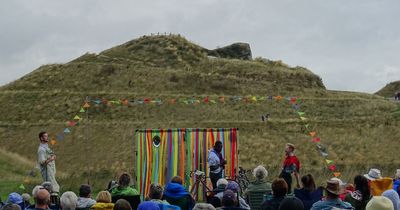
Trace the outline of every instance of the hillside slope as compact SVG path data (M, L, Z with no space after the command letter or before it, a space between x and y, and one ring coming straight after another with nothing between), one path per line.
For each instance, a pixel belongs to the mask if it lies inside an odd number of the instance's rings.
M395 81L388 84L384 87L375 93L375 94L386 97L394 97L395 93L396 93L400 92L400 81Z
M110 179L123 170L134 171L135 149L133 130L138 128L179 127L240 127L240 164L247 168L262 164L266 165L272 177L279 172L284 144L290 141L298 146L297 156L303 161L304 173L312 171L322 182L329 174L324 161L315 149L315 145L304 131L304 124L286 100L265 100L269 96L299 97L301 110L306 113L312 130L316 130L343 174L343 178L349 179L356 173L361 173L372 166L380 167L387 176L400 162L394 157L386 156L397 152L391 145L400 138L398 130L399 119L394 113L399 109L397 105L378 96L367 94L326 90L320 77L302 67L290 67L282 62L259 58L251 60L220 58L232 56L231 48L219 48L219 58L209 50L192 43L177 35L164 36L145 36L96 54L86 54L65 64L45 65L18 80L0 88L0 132L1 148L23 155L35 161L38 141L36 133L46 129L53 138L66 127L65 122L78 115L85 119L63 140L53 146L57 156L57 167L70 176L60 181L62 185L75 186L89 178L98 189L106 184L105 180ZM86 98L113 101L119 103L101 103L90 108L89 112L78 113ZM217 102L224 95L227 103L184 103L179 100L204 100L207 96ZM146 99L160 101L165 103L139 104L135 103L121 104L122 100L137 101ZM257 96L258 102L231 101L235 96L249 97ZM270 119L267 123L260 120L263 114L270 114ZM225 49L230 49L225 53L220 52ZM172 99L179 103L169 103Z

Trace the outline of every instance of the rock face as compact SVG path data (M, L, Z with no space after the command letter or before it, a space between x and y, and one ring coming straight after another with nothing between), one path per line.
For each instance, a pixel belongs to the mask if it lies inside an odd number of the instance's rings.
M211 50L208 53L209 56L213 56L222 58L237 59L246 60L250 60L252 59L252 55L250 45L247 43L234 43L232 44L224 47Z

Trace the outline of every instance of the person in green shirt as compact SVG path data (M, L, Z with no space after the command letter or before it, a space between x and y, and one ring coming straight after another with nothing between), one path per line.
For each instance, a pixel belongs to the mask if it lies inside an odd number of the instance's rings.
M128 173L124 173L119 177L118 186L112 189L111 191L111 195L114 196L130 196L139 195L138 191L135 189L129 186L130 182L131 179L129 174Z

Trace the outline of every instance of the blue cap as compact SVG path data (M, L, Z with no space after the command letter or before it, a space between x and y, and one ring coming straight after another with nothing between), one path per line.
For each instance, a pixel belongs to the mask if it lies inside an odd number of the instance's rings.
M14 192L10 194L9 193L8 199L8 203L19 204L23 202L23 200L21 195L15 192Z

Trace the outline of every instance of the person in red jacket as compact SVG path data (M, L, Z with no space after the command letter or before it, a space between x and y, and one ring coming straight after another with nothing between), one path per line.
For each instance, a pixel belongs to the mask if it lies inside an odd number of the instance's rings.
M282 172L281 172L279 177L284 179L286 182L288 186L288 193L289 195L292 191L292 174L296 175L295 176L296 181L297 185L296 184L297 188L300 188L299 180L300 162L294 153L295 148L293 144L289 143L287 143L285 149L285 155L286 155L285 159L283 163Z

